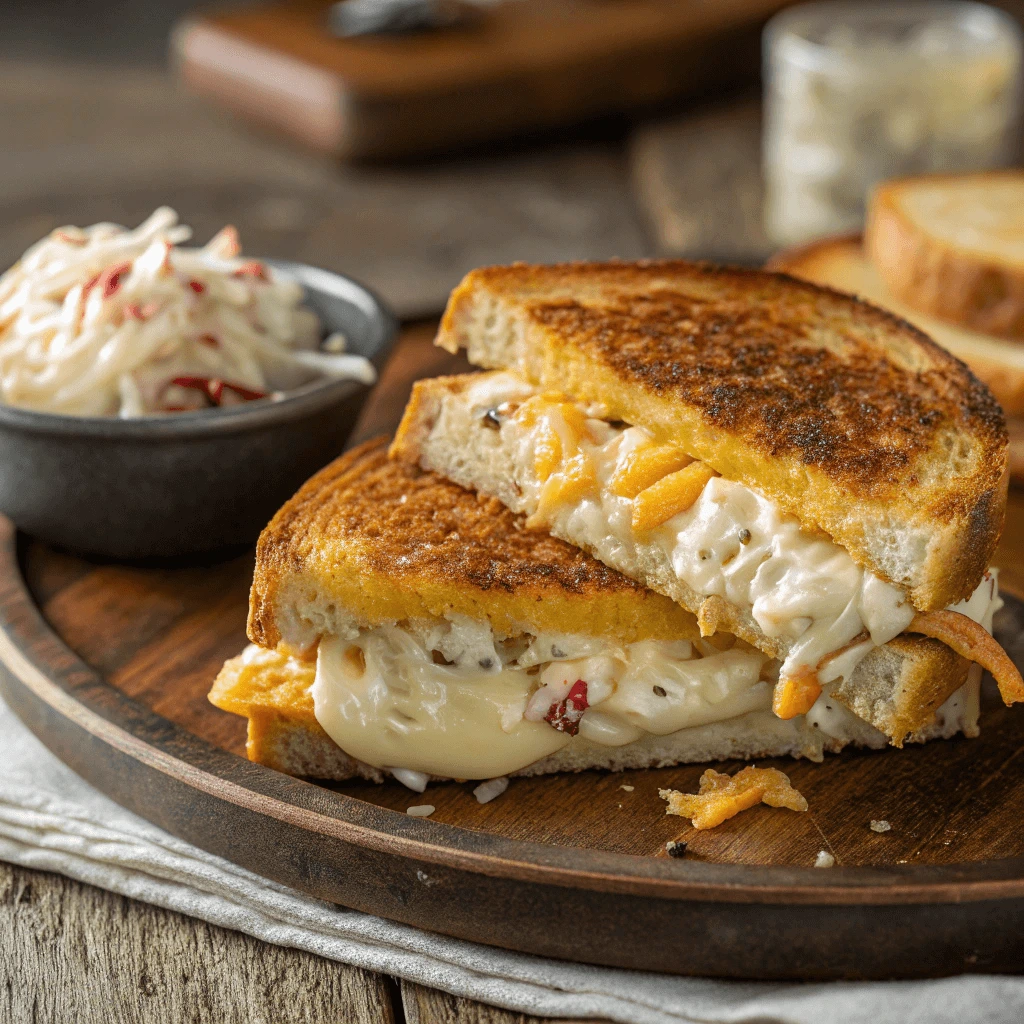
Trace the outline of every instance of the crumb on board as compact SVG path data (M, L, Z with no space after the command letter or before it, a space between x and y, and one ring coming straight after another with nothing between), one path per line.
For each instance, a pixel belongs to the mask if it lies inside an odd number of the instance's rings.
M784 807L797 811L807 811L807 800L791 785L787 775L776 769L747 766L734 776L708 769L701 776L699 794L686 794L673 790L659 790L659 796L668 801L667 813L690 818L695 829L713 828L742 811L762 802L773 807Z
M818 851L814 865L815 868L830 868L835 866L835 857L829 852L825 850Z
M890 831L892 826L887 820L871 820L870 825L870 829L877 833L882 833Z
M619 790L620 789L627 792L633 792L635 788L634 786L624 784L619 786Z
M674 858L682 858L686 856L688 844L685 841L671 840L665 843L665 850L669 857Z
M477 800L481 804L485 804L493 800L504 793L508 789L509 781L507 777L498 777L483 782L474 788L473 793Z
M408 815L418 817L424 817L432 815L436 809L434 805L424 804L426 805L417 805L409 807L406 812Z

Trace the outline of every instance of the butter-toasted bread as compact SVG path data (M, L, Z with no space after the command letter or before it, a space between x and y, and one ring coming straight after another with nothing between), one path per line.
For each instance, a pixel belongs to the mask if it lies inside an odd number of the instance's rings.
M325 634L339 635L388 622L460 614L489 623L498 635L515 636L528 629L602 636L626 644L646 639L696 638L700 636L695 617L669 599L650 591L562 541L522 528L522 521L495 499L481 498L433 474L387 459L387 440L377 439L352 450L315 475L283 506L259 538L247 633L255 644L272 650L282 642L301 650Z
M890 292L875 266L868 258L859 235L846 235L822 239L780 252L771 259L767 267L819 284L847 292L885 308L916 326L944 348L968 365L974 374L987 385L1009 416L1024 416L1024 345L956 326L915 310Z
M967 597L979 583L1000 535L1005 507L1007 440L1003 414L988 389L962 364L911 325L852 297L779 274L713 267L680 261L493 267L471 272L451 295L437 341L450 351L465 347L472 363L515 371L533 383L604 407L607 416L645 427L658 437L672 440L725 476L757 489L808 526L824 530L872 572L904 589L919 610L939 609Z
M1024 170L996 170L972 173L928 174L889 180L877 186L869 200L865 231L865 247L890 292L914 309L972 331L1024 341Z

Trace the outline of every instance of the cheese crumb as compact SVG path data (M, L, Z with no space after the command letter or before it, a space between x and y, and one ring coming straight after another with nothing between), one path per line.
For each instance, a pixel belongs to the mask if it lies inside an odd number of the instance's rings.
M411 816L424 817L432 815L435 810L435 806L427 804L425 805L418 805L407 808L406 813Z
M887 820L871 820L870 825L871 830L877 833L882 833L890 831L892 826Z
M701 777L699 794L685 794L669 789L659 790L659 796L668 801L667 813L690 818L695 829L713 828L740 812L762 802L773 807L786 807L795 811L807 811L807 800L793 787L785 774L774 768L760 769L749 765L732 777L708 768Z
M833 855L827 851L822 850L818 852L814 865L815 868L830 868L835 866L835 859Z
M485 804L493 800L504 793L507 789L510 781L505 777L498 777L484 782L474 788L473 793L480 804Z
M620 785L620 789L627 792L633 792L635 787L631 785L627 785L623 784L625 785Z

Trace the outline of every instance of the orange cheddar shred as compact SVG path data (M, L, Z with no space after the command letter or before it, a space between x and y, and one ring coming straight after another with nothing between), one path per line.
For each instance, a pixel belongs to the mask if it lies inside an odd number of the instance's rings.
M534 466L538 479L542 482L546 482L559 467L563 458L563 447L558 433L549 422L544 422L538 432L534 448Z
M651 486L640 492L634 500L632 515L632 528L639 533L649 531L663 524L676 515L689 509L697 500L709 480L716 475L715 471L705 463L697 461L663 477Z
M541 491L536 511L527 520L526 526L531 529L542 527L546 524L551 510L561 504L573 504L597 489L597 479L593 460L584 452L579 452L568 460L561 471L553 474L548 478Z
M807 811L807 801L791 784L787 776L777 769L747 766L734 776L708 769L701 776L699 794L689 794L667 789L659 790L659 796L669 802L665 812L691 819L694 828L699 830L713 828L737 814L762 802L771 807L783 807L796 811Z
M818 679L817 671L807 666L803 666L792 675L779 679L773 694L773 711L778 718L785 720L808 713L822 692L822 687Z
M610 480L610 490L618 496L632 499L670 473L674 473L695 461L675 445L667 444L658 444L654 441L644 444L640 444L627 455Z
M1024 701L1024 680L1012 660L984 627L958 612L946 610L916 614L905 632L922 634L942 641L958 654L980 665L991 673L998 685L1001 697L1007 705Z

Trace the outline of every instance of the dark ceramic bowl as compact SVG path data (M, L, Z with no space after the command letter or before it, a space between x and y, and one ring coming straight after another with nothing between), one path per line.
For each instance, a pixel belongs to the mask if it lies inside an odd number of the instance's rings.
M129 419L76 417L41 413L0 404L0 510L26 533L77 552L127 559L181 556L252 543L277 509L309 476L341 452L370 388L355 381L323 380L290 391L280 400L262 400L229 408ZM266 261L297 279L305 288L307 304L319 315L327 332L342 331L348 339L348 351L368 357L380 372L398 331L395 319L371 292L346 277L304 265L282 261Z

